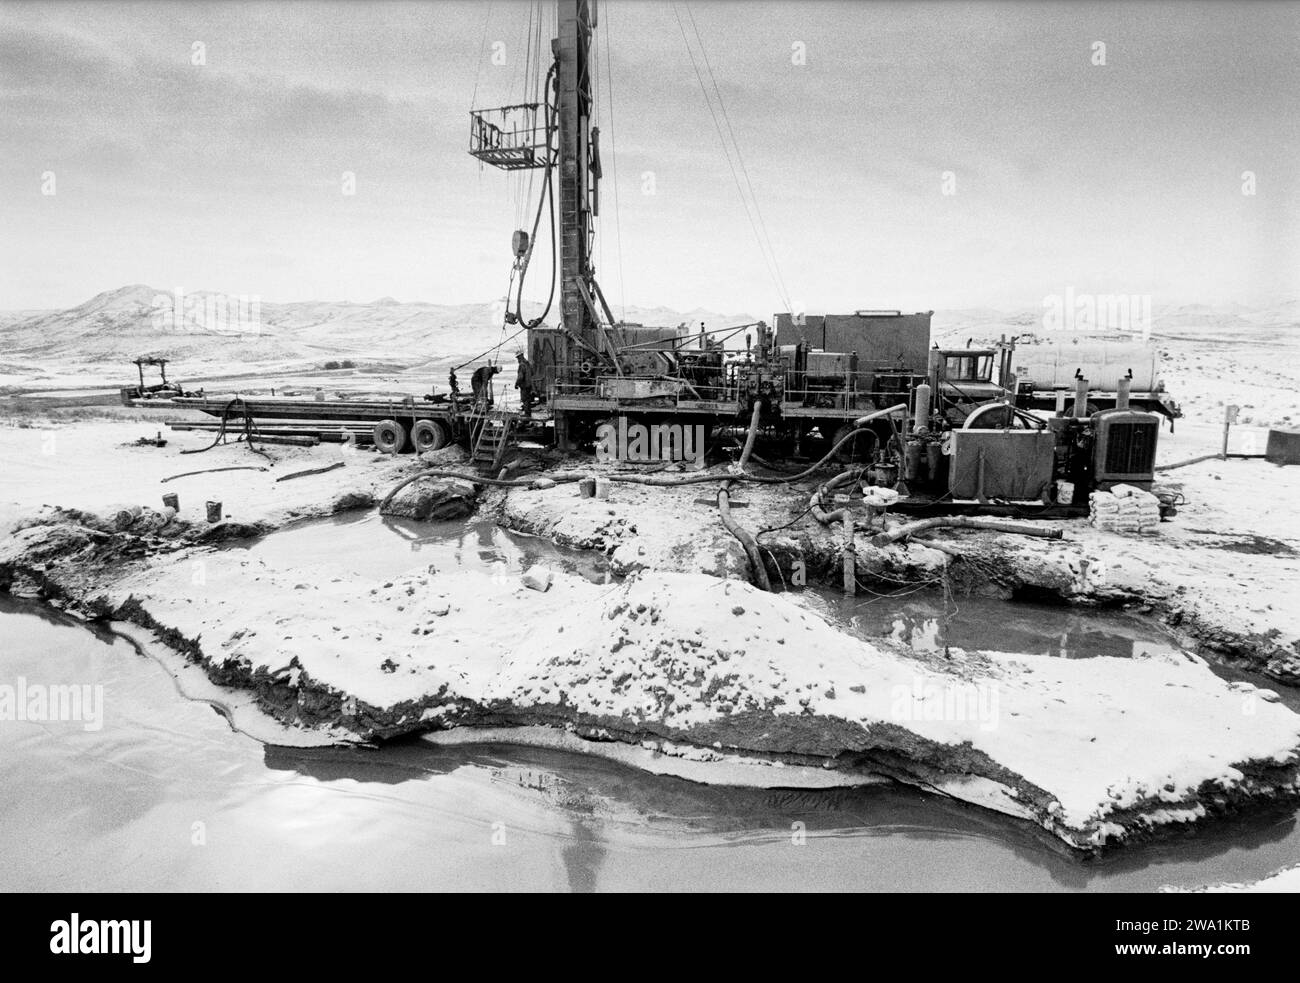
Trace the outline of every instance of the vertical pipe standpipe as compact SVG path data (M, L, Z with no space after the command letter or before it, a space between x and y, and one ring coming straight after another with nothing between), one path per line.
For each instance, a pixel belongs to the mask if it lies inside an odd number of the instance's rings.
M1123 377L1118 380L1116 403L1117 408L1123 410L1129 409L1130 403L1130 397L1131 379L1127 377Z

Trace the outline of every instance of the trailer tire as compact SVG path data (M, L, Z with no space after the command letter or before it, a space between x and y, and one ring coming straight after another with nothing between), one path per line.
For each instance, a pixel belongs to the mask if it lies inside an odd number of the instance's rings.
M432 451L440 450L450 442L450 435L446 426L437 420L421 419L415 422L410 434L410 438L416 454Z
M407 442L407 432L405 427L399 422L390 419L380 421L374 425L372 432L376 449L383 453L390 454L397 454L403 450Z

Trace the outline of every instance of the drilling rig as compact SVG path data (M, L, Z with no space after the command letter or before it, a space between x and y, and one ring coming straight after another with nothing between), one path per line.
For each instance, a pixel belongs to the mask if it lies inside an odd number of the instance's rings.
M508 171L535 169L545 172L532 231L516 230L513 241L520 296L547 201L554 217L554 186L559 185L558 229L552 232L560 300L560 325L552 328L524 318L520 299L505 319L528 330L531 395L545 409L535 417L551 420L557 448L576 451L590 442L598 425L620 415L651 424L668 420L714 428L749 424L757 406L763 427L790 438L796 450L809 438L826 443L864 412L905 395L910 385L924 376L930 313L859 312L856 321L881 326L889 337L890 359L873 362L867 352L825 351L826 345L778 344L778 332L761 321L715 329L659 328L615 321L592 264L593 219L599 216L601 168L598 128L593 125L591 52L597 12L594 0L559 0L553 57L539 101L471 111L470 154L481 162ZM742 351L726 350L727 341L744 333Z
M1053 420L1036 417L1017 404L1011 364L1013 345L1001 344L992 350L950 352L929 347L932 312L858 310L851 315L799 316L777 313L773 330L764 321L719 329L657 328L615 321L592 266L595 217L599 217L601 165L592 89L592 43L596 22L596 0L558 0L557 33L551 44L551 62L535 101L471 112L470 154L481 162L507 171L542 170L544 177L532 229L515 231L512 243L519 286L514 306L505 319L527 331L531 394L543 408L532 421L550 420L559 450L579 450L590 444L598 425L622 416L653 426L665 423L760 429L800 455L810 439L816 454L828 447L843 461L862 461L866 483L894 488L902 497L898 509L998 510L1075 513L1086 508L1090 491L1123 482L1151 488L1158 417L1130 408L1127 383L1113 408L1094 413L1079 394L1072 409L1061 392ZM546 204L551 209L552 299L560 294L559 325L548 328L541 318L523 318L522 288ZM743 331L744 348L727 350L723 343ZM998 358L999 382L990 380L993 356ZM558 183L558 229L554 195Z

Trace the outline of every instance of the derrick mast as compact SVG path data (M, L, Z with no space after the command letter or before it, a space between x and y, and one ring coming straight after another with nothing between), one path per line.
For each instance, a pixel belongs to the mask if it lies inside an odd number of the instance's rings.
M518 230L514 238L515 265L511 284L519 287L512 311L507 303L506 323L521 323L529 332L528 349L534 384L545 392L587 390L594 386L604 369L620 372L618 356L605 327L614 321L597 281L592 263L595 217L599 216L599 129L593 126L592 43L596 25L595 0L558 0L556 37L550 41L551 61L544 83L536 89L542 100L471 112L470 154L480 161L507 171L541 169L546 173L532 231ZM548 204L553 230L547 230L552 257L551 300L558 294L560 328L544 328L543 319L551 309L550 299L542 316L529 320L522 315L523 282L540 232L544 205ZM553 416L558 446L572 447L568 417L562 412Z
M558 36L552 44L556 60L556 93L558 116L560 209L561 307L564 328L586 348L600 351L594 306L597 293L590 259L593 241L593 218L598 212L599 160L595 132L591 129L592 95L590 68L590 49L595 17L591 0L559 0ZM572 374L580 374L575 366L591 359L581 351L570 351L569 365Z

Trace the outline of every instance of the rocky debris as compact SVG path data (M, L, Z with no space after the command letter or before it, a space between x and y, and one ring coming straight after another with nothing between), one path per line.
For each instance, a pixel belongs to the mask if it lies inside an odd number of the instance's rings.
M524 586L532 590L543 592L549 590L554 579L554 571L542 565L533 565L522 574L521 581Z
M331 513L337 513L372 507L376 502L375 496L370 491L354 491L346 492L334 499L330 507Z
M64 522L55 524L29 524L13 530L0 541L0 589L13 582L15 570L44 570L47 564L73 558L110 539L109 534L85 525Z
M443 521L462 517L471 514L474 510L477 488L472 482L456 478L430 478L407 485L389 504L385 514L414 519L418 521Z
M198 529L193 536L193 541L202 544L214 544L234 540L255 538L273 531L274 527L268 523L260 522L249 523L232 520L224 520Z
M420 462L431 467L446 468L465 463L469 458L469 454L464 448L457 444L450 444L437 450L423 452L419 456Z

